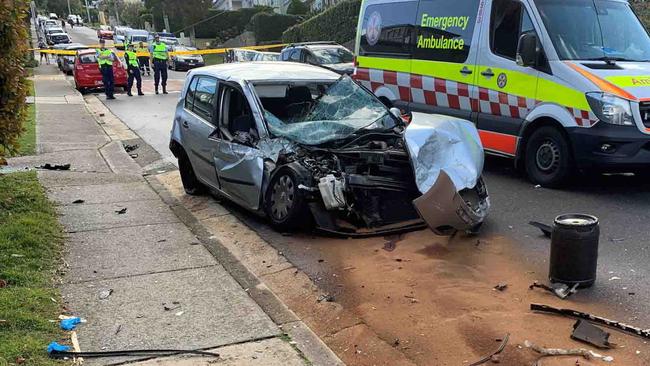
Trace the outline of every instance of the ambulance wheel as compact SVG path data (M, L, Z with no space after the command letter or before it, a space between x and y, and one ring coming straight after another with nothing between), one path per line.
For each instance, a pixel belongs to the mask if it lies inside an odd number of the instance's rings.
M185 191L188 195L202 195L205 191L205 186L203 186L196 176L191 163L186 153L181 149L178 159L179 170L183 187Z
M543 126L533 132L529 138L526 145L525 164L527 174L530 180L534 183L545 187L552 188L560 186L565 183L571 172L572 160L570 146L564 135L557 128L550 126Z
M312 216L307 204L304 190L299 189L299 178L295 171L289 168L283 168L274 175L269 183L268 189L264 198L264 210L275 229L279 231L292 231L310 226Z

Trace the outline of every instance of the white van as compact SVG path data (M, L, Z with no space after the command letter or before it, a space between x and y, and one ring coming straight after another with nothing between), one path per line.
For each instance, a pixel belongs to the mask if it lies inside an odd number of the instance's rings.
M517 165L523 167L533 182L547 186L557 186L579 170L619 171L642 173L650 173L650 37L628 3L622 0L366 0L362 4L356 40L356 68L354 77L388 104L412 111L446 114L472 120L477 126L486 152L514 158Z
M122 26L117 26L115 27L114 28L114 38L115 48L124 50L126 45L126 36L128 32L132 30L130 27Z

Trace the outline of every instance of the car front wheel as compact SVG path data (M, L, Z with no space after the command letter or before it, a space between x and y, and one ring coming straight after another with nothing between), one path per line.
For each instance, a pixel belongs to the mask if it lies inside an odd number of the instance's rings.
M298 176L292 169L285 168L275 174L271 180L264 201L264 209L274 228L280 231L291 231L311 226L311 213L307 205L303 190L299 189Z
M179 170L183 187L185 191L188 195L202 195L205 191L205 186L203 186L196 176L191 163L185 152L182 152L178 158Z
M565 183L571 173L572 159L570 147L567 140L560 130L552 126L543 126L532 133L527 143L526 148L525 165L528 177L532 182L542 186L551 188L558 187Z

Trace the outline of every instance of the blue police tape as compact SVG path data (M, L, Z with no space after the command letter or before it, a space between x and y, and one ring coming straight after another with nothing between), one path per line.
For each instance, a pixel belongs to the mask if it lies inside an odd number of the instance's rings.
M78 317L71 317L73 318L62 319L60 323L60 327L65 330L73 330L76 326L77 324L81 323L81 319Z
M47 351L50 355L53 352L65 352L70 350L70 347L65 345L61 345L56 342L52 342L48 345L47 350Z

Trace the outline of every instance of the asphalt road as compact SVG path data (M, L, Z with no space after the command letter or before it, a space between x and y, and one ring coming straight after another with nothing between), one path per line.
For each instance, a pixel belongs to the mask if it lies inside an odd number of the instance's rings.
M650 329L650 269L647 264L650 256L648 229L647 223L650 219L650 183L634 176L589 176L577 175L575 183L564 189L556 190L537 188L514 170L510 161L499 158L487 157L484 174L491 197L492 210L481 235L504 238L514 242L516 249L511 255L544 278L547 272L549 252L549 240L541 236L538 230L527 224L532 220L550 223L558 214L575 212L592 214L600 218L601 230L598 280L593 288L581 291L576 297L578 301L599 301L607 306L622 320ZM106 103L110 109L164 157L173 160L167 146L175 107L178 97L177 92L167 95L148 95L142 98L118 96L118 100ZM77 28L68 31L75 42L96 43L97 39L94 31L88 28ZM298 265L311 253L295 252L292 261ZM183 79L185 72L170 72L170 79ZM300 268L310 274L311 268Z

